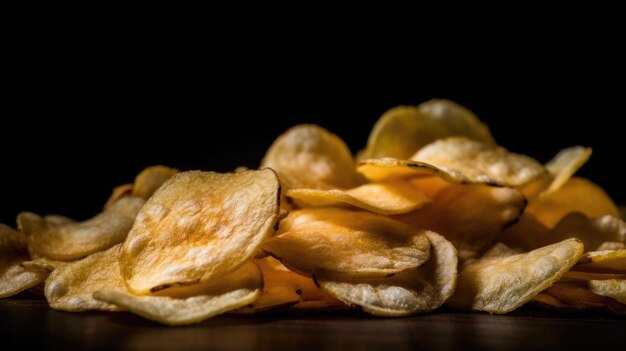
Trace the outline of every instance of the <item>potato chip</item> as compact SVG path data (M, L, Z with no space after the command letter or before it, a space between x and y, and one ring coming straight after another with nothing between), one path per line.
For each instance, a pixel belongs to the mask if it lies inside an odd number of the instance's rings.
M484 143L495 144L487 126L480 121L471 111L449 100L441 99L434 99L423 103L417 107L407 106L400 106L389 110L382 115L373 128L368 139L367 146L363 153L363 158L370 158L393 157L403 159L407 159L422 147L438 139L453 136L464 136Z
M622 242L618 242L608 241L607 242L603 242L596 250L597 251L612 250L617 250L626 249L626 243Z
M136 176L132 191L132 196L140 197L146 200L150 198L155 191L167 180L179 172L179 170L165 166L159 165L146 168Z
M572 269L578 271L608 273L626 273L626 250L608 250L604 251L592 251L584 254Z
M500 242L495 244L480 257L484 259L487 258L506 257L524 253L524 251L520 249L510 247L503 243Z
M268 167L274 169L278 174L282 183L288 188L309 188L313 189L352 188L362 183L362 179L355 170L355 162L346 144L339 137L316 125L299 125L289 129L275 140L262 160L261 167Z
M343 206L347 205L356 207L380 214L400 214L409 212L418 209L431 201L419 190L406 181L402 180L391 181L365 184L345 191L336 189L330 190L306 189L293 189L287 191L287 196L293 199L296 204L301 207L318 207Z
M28 289L37 285L45 279L48 273L37 270L32 270L25 268L20 265L22 262L30 260L24 240L20 233L3 224L0 224L0 298L8 297Z
M120 252L120 263L124 279L130 291L139 295L173 286L195 284L216 278L233 271L255 255L266 238L271 236L279 218L279 204L280 186L275 172L270 169L225 174L194 171L180 173L166 181L146 203L140 212Z
M580 168L588 161L592 153L592 149L580 146L576 146L561 150L551 161L549 161L545 166L546 170L554 177L548 188L547 188L543 194L544 195L551 193L561 188L576 172Z
M117 186L114 188L111 195L105 204L104 209L108 209L109 208L116 202L122 198L131 195L133 190L133 185L134 184L130 183L129 184L125 184Z
M64 261L54 260L48 259L44 257L40 257L29 261L22 262L20 265L26 269L39 271L46 272L52 272L56 268L60 266L70 262Z
M365 159L360 161L357 168L358 172L371 181L382 181L406 178L417 176L423 177L433 175L441 178L450 183L466 183L471 181L459 173L451 173L429 164L423 162L407 160L403 160L392 158L381 158L377 159Z
M545 172L543 166L533 159L527 156L508 152L505 148L460 137L452 137L446 139L438 140L425 146L412 156L411 160L429 164L441 170L466 183L480 183L504 186L518 186L530 182Z
M80 260L57 266L46 280L45 295L51 307L58 310L71 311L101 310L106 311L121 311L119 307L111 304L96 300L92 296L93 292L102 289L122 291L126 290L119 270L118 255L121 243L106 250L92 254Z
M392 277L386 278L355 278L336 277L331 273L323 273L316 276L316 280L322 288L346 303L359 306L366 312L379 316L391 317L430 312L443 304L454 292L457 274L457 263L456 250L445 238L433 232L426 233L431 243L431 258L426 264L416 270L408 270Z
M424 231L414 230L403 224L386 217L360 211L353 211L336 208L319 208L293 211L286 220L281 223L279 233L266 242L264 249L288 267L310 274L323 270L355 275L382 276L398 273L404 270L418 267L428 260L430 245Z
M261 273L256 265L250 261L247 261L235 271L216 279L191 286L177 287L161 291L162 294L169 293L174 296L158 296L134 295L126 291L110 290L97 290L93 295L95 299L114 305L151 320L170 325L184 325L198 322L241 307L253 302L260 296L263 283ZM176 291L174 295L170 293Z
M418 189L429 199L433 199L437 194L440 190L446 188L450 183L436 176L427 175L425 176L417 176L411 177L406 179L409 183Z
M516 190L509 188L498 188L479 185L449 185L439 191L433 199L432 203L419 210L407 214L395 216L393 218L409 225L415 229L427 229L439 233L452 242L459 252L459 257L461 261L478 256L506 227L515 223L523 212L526 202L525 198Z
M619 302L614 299L596 294L590 291L585 287L574 284L567 284L557 283L545 290L542 294L550 296L554 299L549 300L541 298L542 306L551 308L560 311L572 312L587 311L599 311L610 312L617 315L626 315L626 305ZM554 303L555 299L559 304Z
M563 217L571 212L581 212L592 218L608 215L615 217L619 217L618 209L604 190L590 181L584 178L574 177L565 183L560 189L548 194L529 201L526 212L535 216L537 220L549 229L553 228Z
M48 258L59 260L73 260L108 248L123 241L131 228L136 216L145 200L135 197L126 197L119 200L109 208L89 220L82 222L75 222L60 216L48 216L42 217L33 213L27 212L20 213L17 219L18 227L25 235L31 253L38 254Z
M589 281L589 289L594 293L602 296L606 296L615 299L624 304L626 304L626 279L610 279L608 280L593 280ZM625 308L626 311L626 305Z
M576 263L583 253L583 243L575 239L569 239L564 241L526 253L503 257L483 258L467 262L462 269L459 275L456 291L452 298L448 300L447 305L456 308L490 312L500 314L510 312L521 306L559 279Z

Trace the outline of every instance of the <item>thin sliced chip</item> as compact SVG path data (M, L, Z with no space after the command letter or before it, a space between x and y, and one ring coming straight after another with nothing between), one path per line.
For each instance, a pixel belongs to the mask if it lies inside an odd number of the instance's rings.
M0 298L8 297L35 286L42 282L49 273L36 270L30 270L21 266L22 262L30 260L24 240L20 233L3 224L0 224Z
M23 267L30 270L34 270L46 272L52 272L56 268L62 265L69 263L70 262L48 259L44 257L40 257L29 261L22 262L21 265Z
M280 232L266 243L263 249L277 258L288 267L310 274L323 270L344 273L352 275L383 276L398 273L404 270L418 267L428 260L430 245L424 231L414 230L403 224L386 217L360 211L352 211L336 208L321 208L319 209L305 209L292 212L286 220L281 223Z
M589 283L589 289L594 293L602 296L606 296L617 300L626 305L626 279L610 279L608 280L591 280Z
M498 188L479 185L450 185L438 191L431 204L419 210L406 214L392 217L417 229L426 229L434 231L444 236L453 243L459 252L459 257L462 261L480 255L505 228L515 223L523 212L526 202L525 198L516 190L509 188Z
M295 189L287 191L287 196L293 199L298 206L303 207L326 207L348 205L356 207L380 214L400 214L409 212L418 209L431 201L418 189L406 181L402 180L391 181L365 184L345 191L341 190Z
M501 147L459 137L453 137L436 141L424 147L411 157L411 160L429 164L442 170L467 183L480 183L504 186L518 186L530 182L545 172L543 166L528 156L512 153Z
M261 167L268 167L274 169L280 177L281 182L288 188L309 188L314 189L351 188L360 184L362 180L355 170L355 162L347 146L339 137L316 125L299 125L289 129L275 140L262 160Z
M132 191L132 196L140 197L146 200L150 198L155 191L167 180L179 172L179 170L165 166L158 165L148 167L143 170L136 176Z
M456 291L453 297L446 304L455 308L476 310L499 314L510 312L521 306L562 277L578 260L581 256L584 248L582 242L575 239L569 239L559 243L537 249L527 253L503 257L483 258L468 262L460 272Z
M551 296L561 304L556 304L551 300L542 299L542 302L548 302L542 306L553 308L558 311L572 312L589 311L598 311L609 312L618 315L626 315L626 306L612 298L599 295L592 292L585 287L574 284L567 284L557 283L545 290L544 294Z
M548 188L541 194L544 196L558 190L575 174L577 170L583 166L589 159L592 153L592 149L579 146L562 149L554 158L545 165L545 167L550 174L554 177Z
M96 300L92 296L93 292L102 289L122 291L126 290L120 274L118 259L118 254L121 243L104 251L95 253L80 260L58 266L52 272L46 281L45 294L49 304L53 309L76 312L89 310L118 311L123 310L115 305Z
M535 216L535 218L547 228L551 229L565 216L571 212L580 212L592 218L608 215L619 218L619 213L616 206L604 190L590 181L584 178L574 177L569 180L558 190L548 194L531 200L528 205L526 212Z
M279 204L280 186L275 172L270 169L225 174L194 171L180 173L170 179L149 199L141 210L120 252L120 263L124 279L130 291L139 295L173 286L195 284L230 273L254 256L262 244L273 232L279 218Z
M49 258L59 260L73 260L109 248L125 239L134 222L136 216L144 202L142 198L132 197L124 197L98 215L84 222L78 222L70 221L59 216L48 216L42 217L33 213L27 212L20 213L17 219L18 227L24 234L31 252Z
M610 273L598 272L600 273L592 272L585 272L570 270L563 277L559 282L571 281L575 280L576 281L585 281L598 280L621 279L626 279L626 273Z
M316 276L316 280L322 288L348 304L360 306L364 311L379 316L391 317L398 316L405 316L418 313L427 313L442 305L454 292L457 274L457 261L456 250L445 238L433 232L426 232L431 244L431 258L425 265L416 270L409 270L389 278L353 278L337 277L327 273Z
M178 287L162 291L161 294L168 293L175 296L148 296L134 295L126 291L106 290L96 291L93 295L96 299L114 305L151 320L170 325L182 325L196 323L212 317L241 307L253 302L260 296L263 283L262 277L258 267L252 261L248 261L235 271L211 281L190 286Z
M619 250L626 249L626 243L622 242L618 242L608 241L607 242L603 242L596 250L596 251L615 250Z
M423 103L417 107L407 106L400 106L389 110L383 114L374 126L368 139L367 147L364 151L364 158L372 158L391 157L407 159L423 146L438 139L453 136L463 136L486 143L496 144L487 127L471 111L449 100L441 99L434 99Z
M423 162L390 158L389 157L376 159L365 159L360 161L356 170L368 179L372 181L383 181L395 179L409 178L415 176L426 176L433 175L441 178L450 183L466 183L470 181L460 173L451 173L429 164Z
M117 186L114 188L111 195L105 204L104 207L105 210L109 208L116 202L122 198L131 195L133 190L133 185L134 184L130 183L129 184L125 184Z
M584 254L573 268L573 270L580 271L589 272L612 273L626 273L626 250L608 250L604 251L592 251Z

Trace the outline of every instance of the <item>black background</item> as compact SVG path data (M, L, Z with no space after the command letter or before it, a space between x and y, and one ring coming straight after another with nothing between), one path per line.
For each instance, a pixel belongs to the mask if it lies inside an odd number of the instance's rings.
M17 212L27 210L43 214L56 213L84 219L98 212L114 186L132 181L137 172L148 165L163 164L185 169L229 171L241 165L255 168L273 139L287 128L298 123L316 123L343 137L354 152L364 147L370 128L384 111L399 104L416 104L434 97L450 98L468 107L488 123L497 141L511 151L529 154L544 163L562 148L575 145L591 146L595 150L591 160L580 173L606 188L617 202L626 202L622 168L624 131L618 126L623 116L624 55L617 54L624 42L619 32L605 23L576 18L562 22L530 18L514 21L503 15L496 23L464 18L464 14L443 6L426 25L417 14L411 31L304 31L287 26L272 30L257 28L239 34L220 27L205 31L186 28L159 30L149 27L113 32L114 23L98 29L50 27L18 40L6 56L13 62L4 69L13 78L7 81L0 144L0 221L12 225Z

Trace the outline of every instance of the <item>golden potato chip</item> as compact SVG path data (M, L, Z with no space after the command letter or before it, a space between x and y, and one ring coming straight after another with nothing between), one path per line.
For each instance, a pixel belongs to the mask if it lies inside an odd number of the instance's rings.
M82 222L75 222L60 216L48 216L42 217L30 212L23 212L19 214L17 219L18 227L25 235L31 253L58 260L73 260L108 248L123 241L131 228L136 216L145 200L135 197L126 197L119 200L109 208L89 220Z
M45 295L51 307L58 310L71 311L101 310L106 311L120 311L119 307L111 304L96 300L92 296L93 292L102 289L122 291L126 290L119 270L118 255L121 243L104 251L98 252L79 260L61 265L55 268L46 280Z
M409 183L418 189L429 199L433 199L437 194L441 190L447 187L450 183L437 176L425 175L427 176L417 176L411 177L406 179Z
M607 242L603 242L596 250L597 251L612 250L619 250L626 249L626 243L622 242L618 242L608 241Z
M278 174L282 183L288 188L309 188L314 189L351 188L360 184L362 180L355 170L355 162L346 144L339 137L316 125L299 125L289 129L275 140L262 160L261 167L268 167L274 169Z
M598 295L605 296L615 299L624 304L626 304L626 279L610 279L608 280L593 280L589 281L589 289L594 293ZM626 305L625 308L626 311Z
M626 250L620 250L592 251L584 254L572 269L578 271L608 273L626 273Z
M457 274L457 261L456 250L445 238L433 232L426 233L431 243L431 257L426 264L416 270L408 270L392 277L386 278L355 278L336 277L331 273L322 273L316 276L316 280L322 288L348 304L360 306L364 311L375 315L388 317L399 316L430 312L443 304L454 292Z
M382 214L397 214L406 213L417 209L431 201L419 190L406 181L402 180L391 181L365 184L345 191L336 189L330 190L306 189L293 189L287 191L287 196L293 199L296 204L301 207L324 207L348 205L367 210L371 212Z
M439 233L451 241L457 249L461 261L477 256L508 226L516 222L523 212L526 202L525 198L516 190L509 188L499 188L480 185L456 185L450 184L437 192L431 203L421 209L407 214L395 216L393 218L409 225L415 229L427 229Z
M40 257L29 261L22 262L20 265L25 268L30 270L34 270L46 272L52 272L53 270L61 265L69 263L70 262L64 261L54 260L48 259L44 257Z
M288 267L310 274L323 270L355 275L383 276L400 272L404 270L418 267L428 260L430 245L424 231L414 230L403 224L386 217L366 212L332 208L294 210L280 225L279 233L265 243L264 249Z
M425 146L412 156L411 160L429 164L441 170L466 183L480 183L507 186L518 186L530 182L545 172L543 166L533 159L527 156L508 152L505 148L460 137L452 137L435 141Z
M216 279L191 286L177 287L160 292L161 294L170 293L171 296L164 295L160 296L134 295L126 291L108 290L100 290L93 293L94 298L109 304L113 304L148 319L170 325L181 325L195 323L241 307L253 302L260 296L263 283L262 277L258 267L252 261L247 261L235 271Z
M483 258L467 262L463 267L459 275L456 291L452 298L448 300L447 305L456 308L490 312L500 314L512 311L529 301L535 296L558 280L576 263L583 253L583 243L575 239L570 239L526 253L503 257Z
M30 260L24 240L20 233L3 224L0 224L0 298L8 297L28 289L37 285L45 279L48 273L37 270L32 270L25 268L20 265L22 262Z
M480 121L471 111L449 100L441 99L434 99L423 103L417 107L407 106L400 106L389 110L382 115L373 128L368 139L367 148L363 152L363 158L370 158L393 157L403 159L407 159L422 147L438 139L453 136L463 136L486 143L495 144L487 126Z
M104 209L108 209L109 208L116 202L122 198L126 196L130 196L132 193L133 189L133 185L134 184L130 183L129 184L125 184L117 186L114 188L111 195L105 204Z
M417 176L422 177L432 175L439 177L450 183L463 183L472 182L461 174L457 173L451 173L429 164L423 162L407 160L403 160L392 158L380 158L378 159L365 159L360 161L357 168L358 172L371 181L382 181L406 178Z
M132 191L132 196L140 197L146 200L150 198L155 191L167 180L179 172L179 170L165 166L159 165L146 168L136 176Z
M173 286L196 284L224 275L236 269L255 255L266 238L271 236L279 218L279 204L280 186L275 172L269 168L264 170L225 174L194 171L180 173L166 181L146 203L140 212L120 252L120 263L124 279L130 291L139 295Z
M544 191L543 195L551 193L561 188L576 172L580 168L588 161L592 153L592 149L580 146L576 146L561 150L551 161L549 161L545 166L546 170L554 177L548 188Z
M526 212L535 216L537 220L549 229L553 228L563 217L571 212L581 212L592 218L608 215L615 217L619 217L618 209L604 190L590 181L584 178L574 177L569 180L559 189L544 196L540 196L530 201L527 207Z
M553 297L552 301L544 298L540 298L543 306L552 308L558 311L574 312L583 311L601 311L610 312L617 315L626 315L626 305L619 302L614 299L596 294L590 291L585 287L579 286L575 284L565 284L557 283L545 290L543 294ZM555 304L554 300L559 301L561 304Z

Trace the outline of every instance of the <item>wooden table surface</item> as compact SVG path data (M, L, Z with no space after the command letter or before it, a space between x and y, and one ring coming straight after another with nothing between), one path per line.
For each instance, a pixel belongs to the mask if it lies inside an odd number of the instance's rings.
M72 350L80 349L165 350L321 350L334 349L354 351L367 350L409 350L532 349L578 349L599 350L601 346L620 351L626 344L626 320L604 315L569 316L527 308L502 316L477 313L458 313L446 311L408 318L380 319L358 312L311 314L265 314L250 316L223 315L195 325L179 327L164 326L127 313L67 313L50 309L45 301L28 295L0 300L0 350L10 350L49 349Z

